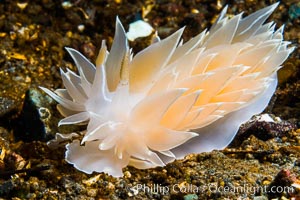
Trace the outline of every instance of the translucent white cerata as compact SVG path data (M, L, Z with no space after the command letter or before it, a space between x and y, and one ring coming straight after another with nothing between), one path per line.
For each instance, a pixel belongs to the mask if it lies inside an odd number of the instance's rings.
M116 26L115 37L109 53L104 40L95 66L79 52L70 48L66 48L76 64L79 75L69 70L65 72L61 69L61 75L65 89L58 89L54 92L42 87L45 92L58 102L58 110L65 118L60 121L59 125L87 123L87 130L82 132L80 138L75 132L68 135L57 134L55 142L73 138L66 146L66 160L80 170L87 173L98 172L105 172L116 177L123 176L122 168L129 165L142 169L160 166L191 153L205 152L226 147L234 137L240 125L265 108L275 90L277 83L276 72L294 49L287 47L290 43L283 40L283 26L276 30L274 22L264 23L279 3L275 3L244 18L240 14L230 18L226 17L226 7L221 13L217 21L209 31L204 31L184 44L181 39L183 28L161 41L157 36L151 45L134 56L129 47L124 29L120 21L116 19ZM55 144L54 140L48 144Z

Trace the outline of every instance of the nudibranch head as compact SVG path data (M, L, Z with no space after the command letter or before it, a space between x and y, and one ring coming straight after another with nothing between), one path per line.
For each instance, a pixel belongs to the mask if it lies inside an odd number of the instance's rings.
M103 41L95 66L79 52L70 48L66 48L76 64L79 75L69 70L65 72L61 69L61 75L65 89L58 89L53 92L45 88L41 88L59 103L58 110L65 118L60 121L59 125L87 123L87 127L80 141L75 139L66 146L66 160L78 169L87 173L98 172L105 172L114 176L122 176L122 168L129 165L140 169L160 166L191 153L198 153L226 147L231 141L241 124L265 108L274 92L277 84L276 72L294 49L287 46L291 43L283 41L283 27L276 30L273 22L263 24L277 6L278 3L253 13L244 19L241 14L229 18L225 16L226 7L221 13L217 21L209 31L204 31L184 44L180 40L183 28L161 41L158 37L154 43L134 56L129 48L124 28L117 17L115 36L110 52ZM57 133L56 141L76 136L76 134L65 135ZM49 143L54 144L55 140Z

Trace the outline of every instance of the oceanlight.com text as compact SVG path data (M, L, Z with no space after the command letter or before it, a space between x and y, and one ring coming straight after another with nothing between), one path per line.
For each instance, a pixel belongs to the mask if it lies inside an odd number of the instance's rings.
M211 192L230 193L244 193L252 195L259 193L283 193L281 192L289 193L293 193L295 190L295 188L291 186L271 186L273 187L265 186L255 186L257 187L246 185L233 187L227 186L220 186L217 184L212 184L197 186L190 184L176 184L169 186L164 186L160 184L147 185L145 184L138 184L130 188L130 189L134 194L138 194L140 192L156 194L167 195L171 193L201 193L209 191Z

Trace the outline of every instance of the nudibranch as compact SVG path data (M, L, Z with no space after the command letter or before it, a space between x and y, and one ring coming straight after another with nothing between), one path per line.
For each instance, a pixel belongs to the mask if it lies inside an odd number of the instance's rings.
M104 40L94 65L78 51L70 48L65 48L73 59L78 70L79 75L70 70L65 71L61 70L61 76L65 89L57 89L53 92L45 88L41 89L58 102L57 109L64 117L58 125L78 124L86 123L87 127L78 140L77 133L63 134L57 133L56 139L49 144L76 136L66 146L66 161L85 173L104 172L116 177L123 176L122 169L128 165L142 169L161 166L192 153L207 152L216 149L223 149L229 144L237 132L240 125L248 120L254 115L261 112L267 105L277 86L277 71L293 50L289 42L283 40L283 26L276 30L274 22L264 23L278 5L278 2L260 10L244 18L239 14L230 18L226 17L227 6L222 11L216 22L208 31L204 31L184 44L181 39L183 28L161 41L157 36L151 45L134 55L129 47L124 28L117 17L115 35L112 46L109 53Z

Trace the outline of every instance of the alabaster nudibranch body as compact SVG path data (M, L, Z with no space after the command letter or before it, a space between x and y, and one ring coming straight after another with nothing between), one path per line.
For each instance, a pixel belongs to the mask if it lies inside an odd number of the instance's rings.
M294 49L287 46L291 43L283 40L283 26L276 30L274 22L264 23L278 5L277 3L258 11L244 18L239 14L230 18L226 17L226 7L221 13L217 21L209 31L204 31L184 44L180 39L184 29L179 30L165 39L161 40L157 37L150 46L135 55L130 50L122 24L117 18L115 36L110 52L108 52L104 40L96 61L96 66L74 49L67 48L77 67L79 75L69 70L65 72L61 69L61 75L65 89L58 89L54 91L42 88L45 92L58 102L58 110L65 118L60 121L59 125L87 123L86 131L82 132L80 141L74 132L68 135L57 134L56 141L67 139L75 136L73 140L66 145L66 160L80 170L87 173L98 172L104 172L117 177L123 175L122 168L129 165L142 169L160 166L191 153L205 152L226 147L234 137L240 125L265 108L274 92L277 84L276 72ZM48 143L54 144L55 140Z

